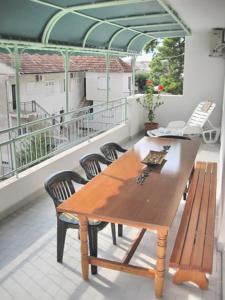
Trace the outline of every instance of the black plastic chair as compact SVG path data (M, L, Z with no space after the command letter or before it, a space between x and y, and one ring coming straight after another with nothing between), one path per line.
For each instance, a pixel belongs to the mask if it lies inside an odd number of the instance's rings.
M119 158L117 152L125 153L128 150L121 147L121 146L116 143L107 143L100 147L101 152L102 152L106 159L112 162ZM120 238L123 234L123 226L120 224L118 224L118 236L120 236Z
M85 156L80 159L80 164L82 168L83 168L88 179L90 180L93 178L103 170L101 170L101 166L100 164L109 165L112 163L104 157L102 155L93 153L94 154L89 154ZM116 244L116 233L115 224L113 223L111 223L111 227L113 238L113 244Z
M101 170L101 166L100 164L106 165L110 165L112 163L104 157L102 155L93 153L85 156L80 159L80 164L84 170L88 180L90 180L93 178L103 170Z
M80 175L72 171L61 171L54 174L47 179L44 184L46 190L53 200L56 208L65 200L73 194L75 193L74 183L82 184L86 184L88 181L80 176ZM59 213L56 209L57 221L57 261L61 263L63 259L64 246L65 242L66 233L68 228L74 228L79 230L79 221L76 215L68 213ZM88 230L89 238L90 255L97 257L97 232L101 230L109 223L105 222L97 221L94 220L89 222ZM97 266L91 266L92 275L97 273ZM113 233L113 242L116 238L115 229Z
M107 143L100 147L100 149L101 151L107 160L111 161L111 162L119 158L117 152L125 153L127 150L123 148L119 145L115 143Z

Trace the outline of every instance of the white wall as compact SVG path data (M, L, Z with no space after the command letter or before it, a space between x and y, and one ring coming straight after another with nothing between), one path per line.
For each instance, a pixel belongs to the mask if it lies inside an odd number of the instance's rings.
M220 154L219 165L218 174L219 186L218 197L220 201L218 208L219 215L218 234L218 246L220 250L224 250L225 252L225 79L224 82L224 93L222 110L221 131L221 141Z
M86 75L86 88L87 92L86 96L87 100L100 101L106 101L107 95L106 74L104 73L99 73L87 72ZM130 73L110 73L109 80L109 99L112 100L128 96L130 95L130 91L128 88L128 78L132 76L132 74Z
M20 81L20 94L21 102L26 102L34 100L45 109L48 113L53 114L58 114L62 107L65 111L66 105L66 97L64 89L64 73L47 73L42 75L42 81L36 82L35 79L36 74L22 75ZM84 96L84 82L85 72L76 72L75 78L71 78L69 73L69 109L72 110L78 107L80 102ZM12 101L11 84L16 83L11 79L8 85L8 98L10 102Z
M223 85L225 70L225 60L221 58L215 58L209 57L210 49L210 33L206 32L199 33L193 33L191 37L186 37L185 50L184 73L184 80L183 95L179 96L162 96L164 103L157 111L156 119L162 126L166 126L170 120L182 120L187 121L194 109L200 101L209 100L216 102L216 108L210 118L216 126L220 126L223 92Z
M135 97L128 97L128 121L126 124L120 125L89 140L59 154L19 174L17 179L15 176L0 183L0 218L4 217L8 214L29 201L35 200L34 196L43 191L43 184L45 179L53 173L60 170L73 169L79 165L79 159L84 155L95 152L100 153L99 147L107 142L113 141L120 143L135 135L143 129L143 124L144 114L142 107L136 102Z
M53 73L47 74L47 73L42 75L42 81L36 82L35 78L36 74L27 74L21 75L20 84L20 94L21 102L26 102L34 100L46 110L49 114L58 114L62 107L65 111L66 105L66 97L64 89L64 73ZM86 77L86 86L87 94L86 96L87 100L95 100L106 101L107 96L106 87L106 77L105 73L99 73L87 72L86 74L83 72L76 72L76 77L71 79L69 73L69 109L72 110L76 109L83 98L85 93L84 88L84 78ZM110 90L109 95L111 100L116 99L130 95L130 91L128 88L128 78L132 76L131 73L110 73ZM12 102L11 84L15 84L15 79L10 79L8 83L8 101Z

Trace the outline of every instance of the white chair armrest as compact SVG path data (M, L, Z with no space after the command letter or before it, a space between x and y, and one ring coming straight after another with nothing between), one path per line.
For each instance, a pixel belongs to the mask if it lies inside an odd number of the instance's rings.
M183 135L198 135L202 134L202 128L199 126L193 126L187 125L189 126L185 126L182 131Z
M185 127L186 123L183 121L171 121L173 122L169 122L167 126L168 129L181 129Z

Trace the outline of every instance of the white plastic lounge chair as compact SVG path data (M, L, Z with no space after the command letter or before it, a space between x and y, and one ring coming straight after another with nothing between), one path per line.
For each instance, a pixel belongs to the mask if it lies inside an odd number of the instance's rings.
M215 108L216 104L210 101L204 101L199 103L189 119L186 124L184 121L176 121L170 122L166 128L161 127L157 129L148 131L147 134L152 137L158 137L168 135L181 135L179 136L188 135L202 135L205 143L212 143L216 142L218 138L220 133L220 129L213 126L211 122L209 121L209 117ZM208 122L208 129L203 128Z

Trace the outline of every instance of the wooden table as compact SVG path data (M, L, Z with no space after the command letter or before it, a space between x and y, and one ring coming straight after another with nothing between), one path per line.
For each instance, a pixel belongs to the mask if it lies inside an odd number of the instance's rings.
M155 293L157 297L162 297L165 273L165 259L166 253L167 235L175 216L189 177L191 173L200 143L196 141L154 138L144 137L130 150L121 156L118 160L114 162L79 191L58 207L58 212L68 212L77 214L80 221L81 254L82 260L82 272L84 280L88 280L88 274L89 264L126 272L155 279ZM139 228L141 229L139 235L133 243L125 258L121 262L117 262L88 256L88 219L96 219L113 223L123 224ZM155 268L151 269L130 265L129 262L146 230L157 230L157 260ZM161 170L156 170L150 173L143 185L137 184L136 180L138 175L146 167L140 161L148 154L149 150L161 151L164 145L172 145L165 157L166 161Z

